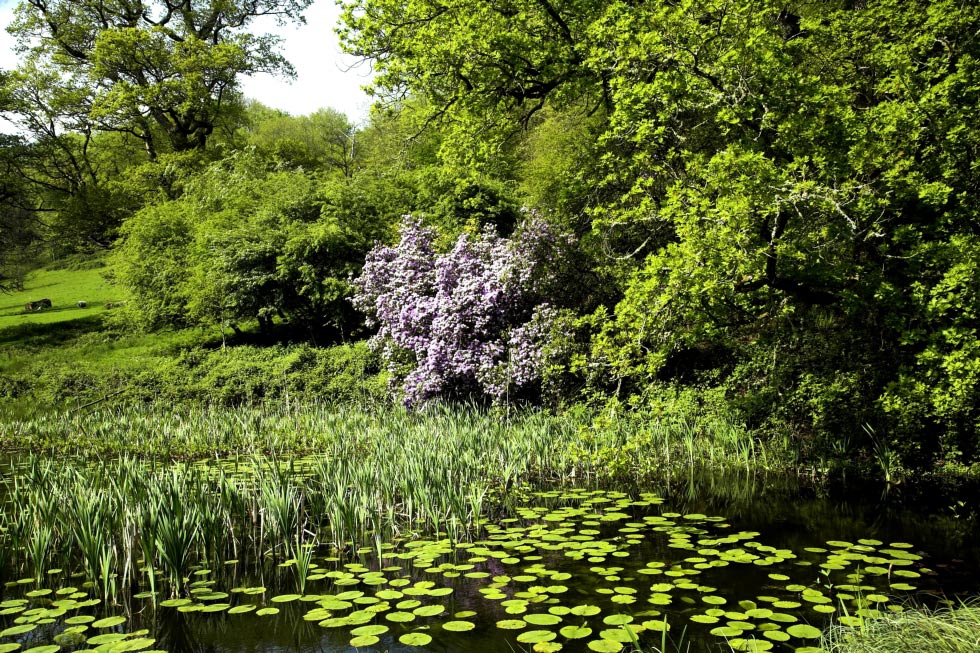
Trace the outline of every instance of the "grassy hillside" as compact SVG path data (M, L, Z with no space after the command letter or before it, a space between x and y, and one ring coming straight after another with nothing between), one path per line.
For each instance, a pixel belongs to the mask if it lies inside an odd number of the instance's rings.
M111 405L128 401L232 405L267 400L308 398L343 403L358 402L370 398L383 401L387 394L376 356L361 341L327 349L288 341L288 329L284 329L285 342L275 334L265 337L246 329L240 336L223 338L217 330L196 328L154 333L131 332L107 319L115 309L105 309L105 303L125 301L124 290L106 283L100 259L78 259L69 266L48 267L30 273L21 292L0 296L0 414L8 415L82 404L111 398ZM25 312L25 302L50 299L53 308L35 312ZM88 303L86 309L76 306L80 299Z
M99 258L75 262L67 267L38 269L28 274L22 291L0 295L0 330L30 324L47 324L69 322L81 319L88 319L106 312L105 304L125 301L125 293L122 288L111 286L103 277L104 268ZM42 299L50 299L53 307L39 311L25 311L25 304ZM88 303L86 308L77 307L80 300Z

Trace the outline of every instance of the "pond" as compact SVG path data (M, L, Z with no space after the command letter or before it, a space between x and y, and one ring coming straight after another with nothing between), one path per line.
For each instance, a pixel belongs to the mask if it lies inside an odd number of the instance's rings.
M148 501L136 479L124 473L100 481L143 503L128 522L122 511L81 513L85 501L66 494L50 507L37 488L37 463L11 466L6 474L0 585L0 651L199 651L563 651L678 650L819 651L820 631L832 622L855 626L882 613L980 592L980 552L975 507L964 500L974 488L962 488L962 496L931 486L810 485L797 479L750 474L702 475L633 487L522 486L488 497L468 534L450 520L429 534L394 521L346 540L324 532L313 484L276 486L300 512L270 517L278 508L268 486L256 492L255 505L219 515L216 503L192 519L185 511L201 498L186 489ZM27 531L16 510L76 518L47 534ZM231 491L207 467L196 478L215 495ZM99 534L99 525L117 520L120 535ZM155 500L159 511L149 538L150 516L140 517ZM146 478L179 474L153 467L143 471ZM301 467L289 481L306 478ZM173 529L184 523L186 539Z

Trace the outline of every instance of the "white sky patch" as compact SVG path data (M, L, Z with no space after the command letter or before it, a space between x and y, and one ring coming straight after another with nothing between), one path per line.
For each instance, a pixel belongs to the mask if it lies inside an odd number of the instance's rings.
M340 9L332 0L316 0L305 13L307 24L300 26L292 24L280 27L273 18L257 18L252 24L252 30L257 33L272 33L281 37L280 51L294 66L297 76L292 82L266 74L242 78L242 89L245 95L266 105L296 115L306 115L322 108L332 108L344 113L357 125L367 121L371 100L361 88L371 82L370 66L342 53L334 29L339 19ZM18 60L13 50L15 41L5 30L12 21L16 0L0 0L0 69L16 68Z

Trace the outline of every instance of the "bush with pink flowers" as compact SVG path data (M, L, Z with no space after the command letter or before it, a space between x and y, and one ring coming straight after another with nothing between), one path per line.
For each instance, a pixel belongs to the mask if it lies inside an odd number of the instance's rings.
M400 227L400 241L394 246L377 245L368 255L362 273L355 281L354 305L368 316L368 324L379 328L372 341L387 361L393 385L408 406L439 397L479 397L502 403L512 396L532 393L542 374L542 353L557 312L547 301L556 288L556 272L572 240L529 211L511 238L502 238L489 229L475 235L463 233L448 252L440 253L435 248L436 232L412 216L405 216Z

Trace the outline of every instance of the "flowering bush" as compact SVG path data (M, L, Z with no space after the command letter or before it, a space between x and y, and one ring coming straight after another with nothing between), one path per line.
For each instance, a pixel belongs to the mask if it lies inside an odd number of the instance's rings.
M541 378L542 350L556 312L545 300L555 287L555 271L571 239L555 230L532 212L512 238L502 238L489 229L476 236L462 234L448 253L438 254L434 247L435 233L413 216L405 216L400 227L400 242L394 247L378 245L368 254L361 276L355 280L354 305L368 316L368 324L379 328L372 341L388 363L395 386L400 385L406 405L412 405L435 397L481 394L501 403L512 392L530 388Z

